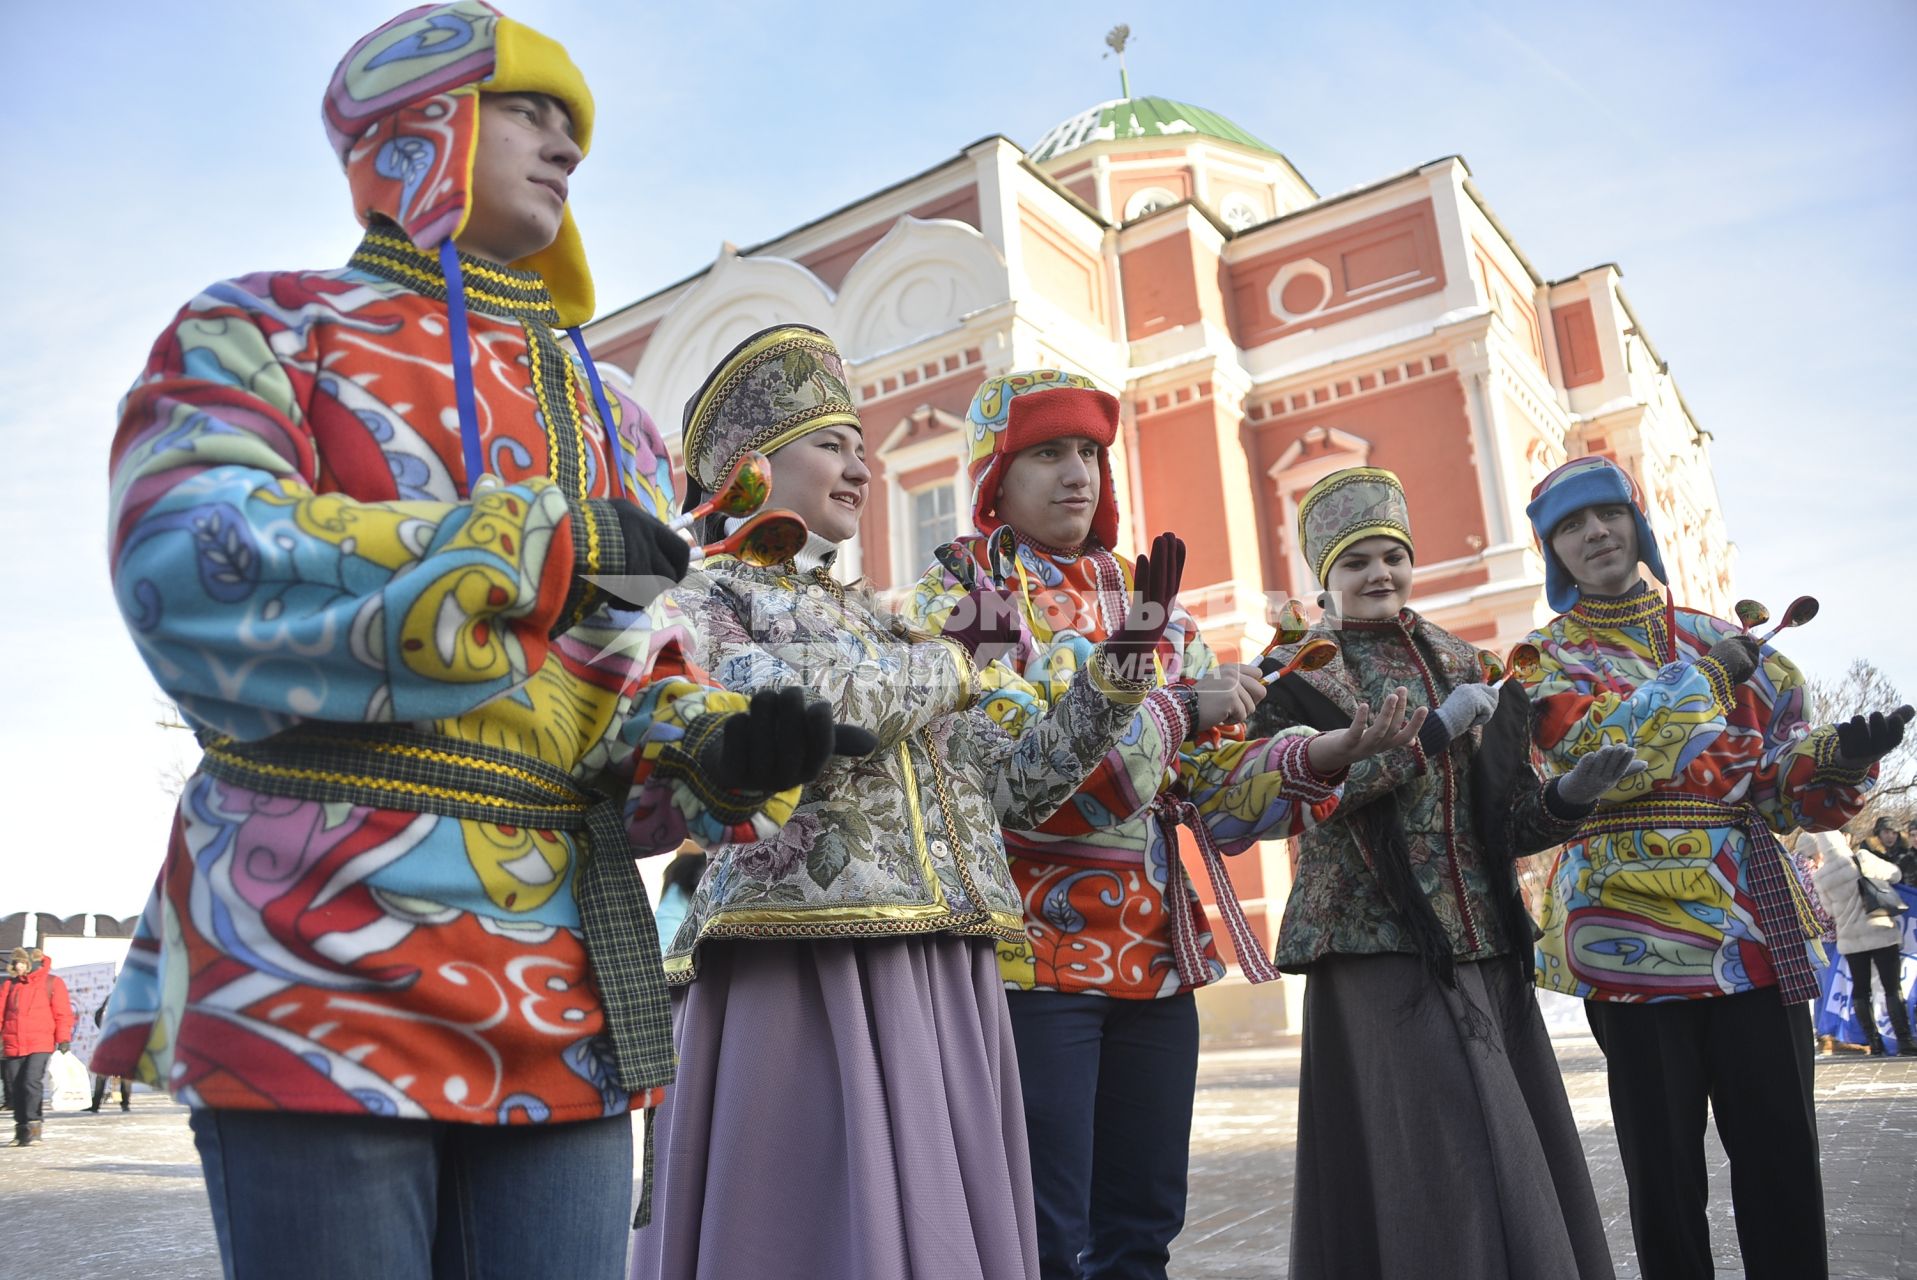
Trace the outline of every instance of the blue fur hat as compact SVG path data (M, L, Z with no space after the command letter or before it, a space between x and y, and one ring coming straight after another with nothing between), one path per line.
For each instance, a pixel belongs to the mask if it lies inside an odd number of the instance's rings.
M1661 583L1668 583L1668 577L1654 533L1649 524L1638 489L1628 473L1608 458L1592 455L1567 462L1550 473L1535 486L1526 511L1546 561L1546 592L1549 605L1560 614L1570 612L1581 596L1575 580L1550 547L1551 534L1564 519L1575 512L1594 505L1617 503L1629 504L1634 514L1639 559Z

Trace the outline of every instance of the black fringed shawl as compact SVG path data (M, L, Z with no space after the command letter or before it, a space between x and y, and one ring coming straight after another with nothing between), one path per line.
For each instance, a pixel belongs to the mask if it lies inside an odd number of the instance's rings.
M1488 896L1507 943L1507 958L1528 982L1537 931L1517 887L1515 858L1532 851L1514 825L1519 809L1513 794L1516 788L1542 785L1530 764L1531 703L1515 680L1501 686L1498 708L1470 751L1471 819L1485 854L1483 864ZM1396 791L1330 820L1348 822L1384 895L1428 971L1443 985L1456 987L1456 974L1451 942L1413 872ZM1316 684L1322 680L1346 681L1342 662L1318 672L1288 674L1272 687L1258 719L1305 725L1324 732L1349 727L1352 715ZM1428 624L1421 624L1412 635L1431 671L1444 676L1448 667L1433 650L1429 632L1467 655L1470 647ZM1434 759L1431 769L1447 767ZM1419 785L1417 778L1402 785Z

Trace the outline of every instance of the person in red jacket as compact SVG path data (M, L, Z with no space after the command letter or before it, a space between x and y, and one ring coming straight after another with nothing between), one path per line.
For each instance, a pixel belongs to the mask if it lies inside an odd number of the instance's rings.
M75 1020L65 982L52 973L50 961L41 950L16 947L11 953L0 1022L0 1048L4 1048L4 1071L15 1120L14 1146L29 1146L41 1137L45 1073L53 1051L68 1052Z

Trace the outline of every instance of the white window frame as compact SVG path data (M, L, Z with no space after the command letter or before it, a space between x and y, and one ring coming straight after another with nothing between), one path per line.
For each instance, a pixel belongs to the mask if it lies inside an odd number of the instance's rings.
M951 541L958 535L959 495L953 483L945 482L905 491L907 509L911 513L909 558L925 566L930 566L936 547ZM945 498L949 509L942 518L949 523L950 532L930 545L920 546L926 522L918 507L922 499L936 500L941 495ZM941 519L936 513L933 519Z
M1181 197L1163 187L1152 186L1139 189L1126 199L1124 221L1129 222L1156 210L1169 207L1179 202ZM1153 203L1151 211L1144 208L1148 202Z
M894 588L909 589L927 570L930 562L913 564L917 526L914 498L939 482L907 489L901 481L902 475L949 460L953 468L946 483L952 491L955 537L970 532L970 488L966 473L968 447L964 420L925 404L900 419L876 452L884 466L888 519L888 556ZM896 446L891 442L907 433L915 421L928 416L943 429L929 439Z
M1234 231L1242 231L1265 220L1265 216L1255 200L1242 192L1231 192L1226 195L1220 205L1219 214L1221 220ZM1234 208L1242 211L1242 221L1233 219Z

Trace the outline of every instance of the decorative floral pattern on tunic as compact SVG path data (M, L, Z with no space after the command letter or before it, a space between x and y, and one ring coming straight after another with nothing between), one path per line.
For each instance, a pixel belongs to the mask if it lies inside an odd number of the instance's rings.
M761 569L718 557L671 593L699 635L698 658L726 688L746 692L795 684L832 703L837 720L871 730L880 744L867 758L837 758L803 793L796 816L769 840L717 847L666 966L672 981L692 980L700 942L727 937L864 937L936 932L989 936L1013 946L1021 935L1018 895L1006 868L1000 825L1037 825L1060 809L1128 731L1145 688L1111 682L1095 653L1043 715L1008 726L975 703L975 672L961 645L916 632L862 589L841 587L821 570Z
M1190 725L1178 700L1160 688L1149 695L1127 734L1066 806L1041 823L1005 829L1006 846L1024 910L1024 946L1001 948L1001 970L1012 988L1101 994L1121 998L1161 998L1190 990L1175 964L1166 898L1177 828L1156 806L1161 795L1189 797L1221 850L1237 854L1262 839L1295 836L1337 808L1339 789L1314 774L1304 759L1299 735L1251 741L1215 729L1186 742ZM1017 653L983 671L985 709L996 722L1016 729L1062 698L1096 644L1121 625L1131 586L1131 567L1103 549L1069 555L1020 543L1017 588L1022 639ZM905 608L916 624L936 630L971 584L990 582L988 538L970 535L947 545L914 590ZM1218 663L1190 614L1178 606L1156 655L1160 683L1209 675ZM1182 877L1199 925L1207 983L1226 971L1190 878ZM971 569L964 583L946 562Z

